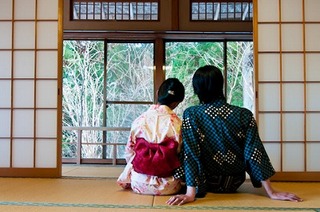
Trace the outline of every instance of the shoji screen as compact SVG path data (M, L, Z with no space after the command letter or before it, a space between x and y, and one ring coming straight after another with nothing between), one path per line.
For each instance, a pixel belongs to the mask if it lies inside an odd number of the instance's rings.
M320 0L254 0L254 6L255 10L254 19L255 65L257 73L258 107L258 117L261 136L273 164L278 173L274 178L278 180L320 180L320 159L319 155L320 149L320 59Z
M59 109L61 103L59 91L61 79L59 70L62 66L60 57L62 38L62 26L59 8L61 4L61 0L1 0L0 5L0 116L0 176L56 177L61 175L60 154L60 135L61 121Z

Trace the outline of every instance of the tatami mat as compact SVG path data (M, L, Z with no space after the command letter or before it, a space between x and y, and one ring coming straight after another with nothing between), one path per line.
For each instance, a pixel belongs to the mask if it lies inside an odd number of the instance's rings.
M260 211L279 211L288 210L286 211L316 210L320 212L320 183L280 183L274 182L273 185L276 190L292 192L303 198L306 201L297 203L296 202L278 201L269 199L263 189L259 189L253 188L249 181L244 184L239 188L238 193L232 194L218 194L208 193L205 198L199 198L193 203L188 204L189 207L198 207L203 209L208 208L216 210L220 208L224 210L236 211L240 210L247 211L251 211L255 210ZM165 205L166 197L155 197L155 205Z
M305 201L300 203L272 200L267 197L263 189L254 189L249 181L243 185L236 194L214 194L210 193L204 198L199 198L195 202L180 206L169 206L165 203L169 197L167 196L151 196L135 194L129 190L122 190L116 183L116 179L123 169L123 167L111 166L101 166L89 165L85 166L67 165L63 165L62 173L64 177L56 179L36 178L0 178L0 211L17 212L45 211L46 212L56 211L63 212L83 211L140 212L160 212L168 210L172 212L179 211L284 211L315 211L320 212L320 183L295 183L273 182L274 188L280 190L293 192L302 197Z
M68 164L64 164L62 167L62 175L65 177L91 177L98 178L96 177L111 178L117 178L120 174L124 168L124 166L120 166L102 165L83 165L79 166L79 165Z
M183 206L167 206L165 203L169 196L157 196L137 195L128 190L123 190L115 184L115 179L91 178L62 178L58 179L18 178L0 178L0 211L103 211L113 211L117 212L126 211L137 211L141 212L154 211L163 211L167 210L174 211L316 211L320 212L320 183L273 183L276 189L294 192L306 200L299 203L270 200L261 189L254 189L249 182L244 184L236 194L209 194L204 198L198 199L194 202Z

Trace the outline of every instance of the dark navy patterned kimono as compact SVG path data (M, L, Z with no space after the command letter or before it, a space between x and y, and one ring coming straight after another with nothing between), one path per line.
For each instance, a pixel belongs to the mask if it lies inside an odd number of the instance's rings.
M181 155L182 169L176 170L175 178L185 178L186 186L192 186L197 188L197 197L201 197L207 192L235 192L240 185L244 182L246 171L250 176L251 181L254 187L261 187L261 181L268 179L276 173L272 165L259 136L256 122L251 111L247 109L230 105L223 98L210 103L190 107L186 109L183 115L182 133L183 145Z

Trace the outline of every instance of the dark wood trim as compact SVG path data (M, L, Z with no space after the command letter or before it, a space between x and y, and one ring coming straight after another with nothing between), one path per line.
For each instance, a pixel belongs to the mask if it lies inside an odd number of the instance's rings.
M160 9L159 8L159 13L160 21L122 21L124 20L118 21L117 20L111 21L105 20L107 21L99 20L96 21L92 20L73 20L71 15L73 12L71 6L71 0L64 0L64 29L67 30L107 30L111 31L124 30L138 30L145 31L154 30L158 31L167 30L171 30L172 14L171 9L172 0L161 1L159 5Z
M155 40L154 57L155 64L154 77L154 103L158 102L157 101L157 91L159 88L161 84L165 79L165 68L164 70L165 59L163 55L165 55L164 51L165 51L164 43L163 39L158 38L158 39Z
M123 21L83 20L72 20L72 15L71 0L64 0L64 30L78 31L76 30L85 31L106 31L115 32L120 31L161 32L165 31L169 32L176 31L210 32L253 32L253 26L252 21L190 21L190 0L161 0L159 6L159 13L160 21ZM248 0L244 1L248 3Z
M30 177L35 178L39 177L44 178L57 178L61 177L61 175L58 171L57 173L57 168L0 168L0 176L3 177Z
M125 159L115 159L117 160L109 159L80 159L80 163L77 163L77 159L75 158L63 158L62 160L63 164L95 164L99 164L114 165L113 163L115 162L115 165L121 165L125 165L126 163Z
M271 179L271 181L278 181L295 182L293 181L300 182L320 182L320 172L278 172L280 173L276 173Z
M179 0L172 0L172 24L171 29L175 31L178 30L179 30L179 14L178 16L179 12Z
M57 74L58 79L57 82L57 161L56 159L57 166L55 175L61 177L62 175L62 99L63 77L63 14L64 16L63 9L63 0L59 0L58 9L58 58L57 56L58 61L57 62L58 64L57 69L58 67Z
M166 32L153 32L123 31L114 32L100 31L73 31L65 30L63 38L67 40L70 39L95 40L103 40L103 39L120 41L122 40L127 42L130 41L141 41L154 40L158 38L166 39L179 40L203 40L201 41L208 40L238 40L236 41L245 40L252 40L252 32L236 32L232 33L222 32Z

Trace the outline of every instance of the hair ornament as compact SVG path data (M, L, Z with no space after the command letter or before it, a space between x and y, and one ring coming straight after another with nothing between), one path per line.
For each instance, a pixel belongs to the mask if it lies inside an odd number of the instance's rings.
M168 94L172 95L176 95L175 94L173 90L168 90Z

